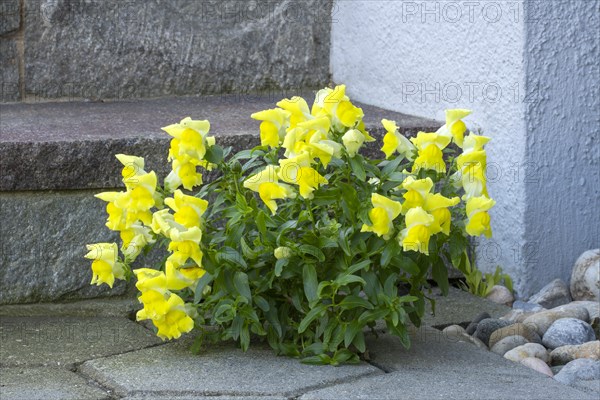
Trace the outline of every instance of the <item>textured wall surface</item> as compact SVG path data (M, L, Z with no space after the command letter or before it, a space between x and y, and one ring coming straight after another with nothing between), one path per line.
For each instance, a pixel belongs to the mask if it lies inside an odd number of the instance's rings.
M527 292L531 283L524 280L526 267L522 257L525 240L525 198L526 132L524 116L525 92L523 8L521 2L442 2L386 1L344 1L334 3L333 13L331 61L334 81L347 83L350 95L361 101L393 110L443 120L445 108L471 108L474 115L467 120L475 121L493 141L488 145L488 158L490 166L488 173L490 195L498 201L492 212L494 236L493 241L481 240L478 251L478 266L484 269L491 269L500 264L515 280L515 287L522 292Z
M331 0L265 0L251 1L229 0L177 0L171 1L149 0L24 0L23 25L19 36L24 48L24 67L19 80L24 83L17 94L27 101L42 99L102 99L154 97L170 95L220 93L256 91L273 88L293 88L316 87L328 82ZM8 19L4 30L13 29L19 15L18 5L9 7L8 2L4 13ZM5 81L4 86L19 89L15 82ZM6 102L17 95L4 95Z
M538 289L553 278L569 279L571 269L580 253L600 245L600 86L600 2L591 0L528 3L526 7L534 9L531 13L540 17L535 22L526 25L526 62L525 67L528 90L539 93L539 101L526 103L527 139L527 153L529 161L525 175L538 179L526 184L526 235L529 266L525 271L532 290Z

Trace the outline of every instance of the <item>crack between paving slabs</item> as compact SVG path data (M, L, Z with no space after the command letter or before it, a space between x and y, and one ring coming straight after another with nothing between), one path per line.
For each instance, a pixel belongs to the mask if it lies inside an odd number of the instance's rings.
M167 345L168 341L164 343L159 343L153 344L136 349L133 349L114 354L98 357L93 358L79 362L68 364L71 365L67 369L84 379L90 383L92 383L101 389L107 392L112 399L119 399L127 395L118 393L116 389L113 389L106 385L109 383L113 384L116 387L120 387L116 383L109 379L104 383L99 381L83 372L80 368L85 362L103 359L110 357L121 355L141 350Z

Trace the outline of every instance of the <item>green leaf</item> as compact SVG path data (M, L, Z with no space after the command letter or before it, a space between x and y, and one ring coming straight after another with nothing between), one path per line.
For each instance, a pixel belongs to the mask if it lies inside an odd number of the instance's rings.
M382 252L380 262L380 264L383 268L389 264L393 257L401 253L399 243L395 240L389 240L385 246Z
M353 274L358 271L364 269L366 269L369 265L370 267L371 261L367 259L354 264L349 267L345 273L349 274Z
M448 275L448 271L445 265L440 261L433 263L432 270L432 276L433 278L440 288L443 295L445 296L448 294L449 286Z
M254 301L260 309L264 311L264 312L268 312L270 308L270 306L268 302L261 296L255 296L254 299Z
M382 170L382 174L386 177L396 170L396 169L400 164L403 159L403 156L398 156L393 160L387 162L387 163Z
M311 309L308 313L302 320L299 325L298 329L298 333L303 333L308 327L320 314L326 310L327 306L328 305L322 304L318 304L315 308Z
M355 320L348 325L345 331L344 340L344 347L349 347L352 343L357 333L361 330L362 326Z
M364 353L366 349L364 334L362 330L359 330L354 338L353 342L351 343L362 353Z
M351 228L349 228L346 230L341 229L339 233L339 238L338 242L343 251L347 256L352 257L353 253L350 247L350 243L347 236L351 230Z
M234 286L240 295L247 299L250 302L252 297L248 280L247 274L241 271L237 271L234 276Z
M373 309L374 307L369 301L359 296L353 295L348 295L338 304L341 308L346 310L355 308L360 307L368 309Z
M364 285L366 284L365 280L359 276L343 274L337 278L334 282L337 287L339 287L347 285L353 283L360 283Z
M206 151L204 158L208 161L215 164L219 164L223 159L223 148L217 145L214 145L207 148Z
M240 266L245 269L247 269L247 264L244 259L237 250L227 246L221 249L218 253L218 257L219 261L228 261L232 263Z
M280 259L276 261L274 271L276 277L280 277L283 270L283 266L284 267L288 264L288 260L290 259L285 258L287 259Z
M317 273L314 264L305 264L303 268L303 283L305 295L309 302L313 303L312 302L318 299L318 284Z
M360 181L365 181L366 179L366 173L363 164L363 158L358 155L354 156L356 157L349 158L349 163L354 174Z
M206 272L198 281L197 285L196 286L194 297L194 304L198 304L202 298L202 294L204 289L208 284L212 282L213 278L213 277L210 273Z
M326 261L325 260L325 256L323 252L318 248L316 246L310 245L305 245L307 244L299 246L298 250L303 254L308 254L314 257L320 262Z

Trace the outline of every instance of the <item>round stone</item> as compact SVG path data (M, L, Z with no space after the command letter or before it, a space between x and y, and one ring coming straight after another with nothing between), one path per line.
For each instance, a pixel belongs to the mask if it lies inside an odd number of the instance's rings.
M508 336L503 338L496 343L491 347L491 351L501 356L502 356L509 351L517 347L528 343L527 339L522 336L516 335Z
M544 362L538 358L532 357L524 358L520 363L536 371L551 377L554 375L552 371L548 365Z
M469 343L474 345L478 348L484 350L489 350L487 346L480 340L476 338L465 333L459 336L459 341L462 342Z
M483 320L478 323L477 328L473 335L475 337L482 341L486 346L489 346L489 340L492 333L499 329L510 325L511 323L509 321L497 319L489 318Z
M496 285L492 287L490 293L486 297L487 299L492 301L498 304L502 304L511 305L514 300L514 297L510 291L505 287L500 285Z
M536 303L545 308L552 308L569 303L571 300L570 290L566 283L560 279L555 279L544 287L537 293L531 297L528 301L532 303Z
M555 380L564 384L570 385L580 380L588 381L597 379L600 374L600 361L582 358L571 361L562 368L559 373L554 376Z
M529 302L525 302L520 300L518 300L514 302L512 306L514 310L521 310L525 312L537 312L542 311L545 309L541 305Z
M458 325L451 325L443 329L442 333L443 333L445 338L451 341L456 342L461 335L466 333L465 329L462 326Z
M564 365L576 359L584 358L596 360L600 360L600 341L595 341L589 342L579 345L568 345L559 347L553 350L550 355L552 365Z
M600 301L600 249L595 249L584 252L577 260L572 271L570 286L571 294L574 300L579 300Z
M492 333L489 340L489 344L490 348L494 346L497 342L508 336L518 335L523 337L529 342L542 344L542 340L535 330L522 323L516 323L499 329Z
M476 316L476 317L472 319L471 323L467 326L466 331L467 334L472 335L476 331L478 323L483 320L486 319L491 318L490 314L484 311Z
M551 325L557 320L561 318L575 318L584 321L588 321L589 315L586 308L581 306L560 306L550 310L542 311L526 318L523 323L533 329L542 337Z
M523 311L525 310L519 309L512 309L512 310L500 318L500 319L509 321L512 323L524 322L525 319L535 314L535 312Z
M591 326L587 323L578 319L572 318L562 318L555 321L550 327L544 335L542 342L547 348L552 349L568 345L576 345L581 344L595 340L595 334Z
M515 362L519 362L524 359L529 357L533 357L538 358L547 363L549 359L548 351L541 344L533 343L528 343L517 347L507 352L503 357L507 359Z

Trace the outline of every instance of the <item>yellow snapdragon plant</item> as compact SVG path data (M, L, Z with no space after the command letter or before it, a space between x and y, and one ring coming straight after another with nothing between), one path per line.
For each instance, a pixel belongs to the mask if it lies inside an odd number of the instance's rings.
M160 186L155 172L146 172L143 158L127 155L116 155L123 166L124 191L99 193L97 197L107 203L107 228L120 232L121 244L103 243L88 245L93 274L92 284L112 286L116 279L135 279L142 307L136 319L151 321L161 339L175 339L191 331L220 340L236 340L247 350L251 335L265 339L278 353L301 358L306 363L334 364L357 361L366 350L364 331L382 319L388 330L409 346L408 323L419 325L424 314L430 275L445 293L448 289L447 267L451 264L462 270L471 265L467 252L468 236L492 236L489 211L495 203L488 195L485 177L486 157L484 148L489 138L469 132L463 120L470 110L447 110L445 124L435 132L421 132L409 139L402 134L393 120L381 120L385 135L377 141L365 128L363 110L351 103L343 85L318 91L312 107L301 97L281 100L274 108L251 114L259 123L260 146L233 154L230 148L221 148L210 134L210 122L185 119L162 129L172 137L168 158L173 168ZM151 247L161 247L166 257L156 268L137 267L136 259ZM376 158L365 156L367 145L378 154ZM202 173L208 170L214 178L204 183ZM408 287L408 293L399 294L398 286Z

